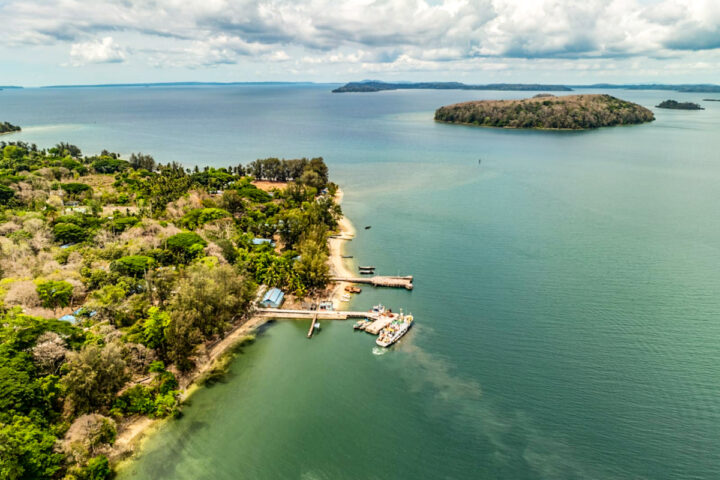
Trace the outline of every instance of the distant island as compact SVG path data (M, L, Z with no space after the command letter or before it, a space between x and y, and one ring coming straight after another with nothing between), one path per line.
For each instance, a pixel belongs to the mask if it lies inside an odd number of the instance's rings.
M490 127L507 128L573 130L591 129L608 126L636 124L654 121L654 114L645 107L604 94L587 94L556 97L543 96L519 100L490 100L466 102L441 107L435 111L435 120L440 122Z
M657 105L656 104L656 108L670 109L687 110L705 110L699 104L690 102L678 102L674 100L666 100Z
M402 82L394 83L377 80L364 80L359 82L350 82L333 90L333 93L368 92L375 92L387 90L414 89L449 89L472 90L519 91L573 91L573 89L616 89L639 90L663 90L687 93L720 93L720 85L708 84L609 84L605 83L584 85L552 85L530 84L515 84L499 83L480 85L465 84L460 82Z
M707 99L703 99L703 101L718 102L720 102L720 99L715 99L705 98Z
M510 91L572 91L571 88L561 85L518 84L504 84L470 85L458 82L431 82L409 83L389 83L378 81L364 81L360 82L352 82L331 91L335 93L366 92L375 92L389 90L428 89L437 89L448 90L452 89L461 90L487 90Z
M0 134L2 134L14 132L21 131L21 127L12 124L8 122L0 122Z

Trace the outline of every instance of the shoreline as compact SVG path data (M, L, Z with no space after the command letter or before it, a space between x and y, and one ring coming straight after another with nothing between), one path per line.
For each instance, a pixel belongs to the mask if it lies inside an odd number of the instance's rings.
M198 382L206 374L214 369L225 354L246 337L253 334L256 329L273 319L255 314L243 323L234 327L225 337L215 344L198 360L196 368L183 377L178 376L178 381L183 390L180 396L180 405L184 403L201 387ZM161 427L169 418L153 418L145 416L138 416L130 419L123 423L119 423L117 437L109 453L108 457L114 465L116 471L120 471L124 465L129 464L142 447L142 443ZM338 222L338 234L328 239L330 272L332 276L352 276L352 272L342 257L345 243L355 237L355 228L348 218L343 215ZM345 287L348 283L342 282L337 284L331 289L330 298L335 304L339 303ZM336 203L341 204L344 194L339 188L334 198Z

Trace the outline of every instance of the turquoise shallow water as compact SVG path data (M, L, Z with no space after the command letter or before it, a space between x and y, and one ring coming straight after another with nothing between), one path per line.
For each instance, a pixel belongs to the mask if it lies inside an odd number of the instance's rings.
M343 209L360 229L347 249L359 262L377 265L383 274L413 273L416 277L414 292L365 289L352 306L364 309L377 302L414 312L418 324L398 347L380 356L373 352L373 337L352 331L350 322L324 322L321 334L308 342L305 322L277 321L237 358L226 381L197 393L181 420L172 422L149 440L139 459L122 472L121 479L235 479L239 478L376 479L414 478L553 479L711 479L720 471L720 218L716 212L720 197L720 104L705 102L701 112L655 110L657 121L648 125L562 133L495 130L434 124L431 114L436 106L469 99L523 96L506 92L412 91L333 95L327 86L51 89L0 92L0 117L27 128L22 134L7 136L49 145L65 139L90 152L103 149L152 152L158 160L226 166L264 156L324 155L346 193ZM612 91L614 95L651 107L665 99L700 101L705 95Z

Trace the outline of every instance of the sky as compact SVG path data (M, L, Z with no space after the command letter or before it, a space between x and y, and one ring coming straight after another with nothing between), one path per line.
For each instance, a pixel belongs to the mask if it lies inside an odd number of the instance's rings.
M460 81L468 83L508 82L581 84L590 83L720 83L720 0L91 0L0 0L0 85L40 86L45 85L195 81L239 82L250 81L289 81L342 82L369 79L392 81Z

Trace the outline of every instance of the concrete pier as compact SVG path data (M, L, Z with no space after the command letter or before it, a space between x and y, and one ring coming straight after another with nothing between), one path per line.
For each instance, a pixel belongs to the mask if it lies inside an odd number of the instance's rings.
M413 276L375 276L366 278L356 277L331 277L331 281L364 284L369 284L375 286L385 287L404 288L409 290L413 290Z

